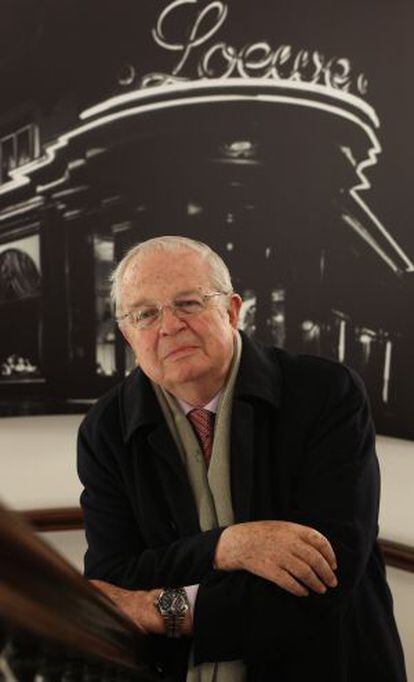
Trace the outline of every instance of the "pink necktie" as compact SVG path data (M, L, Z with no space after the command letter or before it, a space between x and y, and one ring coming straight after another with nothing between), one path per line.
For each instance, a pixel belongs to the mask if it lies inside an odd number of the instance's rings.
M188 413L187 416L191 423L198 437L203 453L207 469L209 465L211 457L214 433L214 422L215 414L202 408L195 408Z

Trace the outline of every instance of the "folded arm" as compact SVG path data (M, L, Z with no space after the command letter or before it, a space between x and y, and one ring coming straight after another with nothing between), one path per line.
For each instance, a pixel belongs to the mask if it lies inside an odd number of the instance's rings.
M295 501L287 522L307 526L317 531L329 541L336 557L338 585L322 594L311 591L308 598L299 598L273 582L248 572L249 568L228 574L218 571L208 576L201 584L196 603L194 626L196 662L212 660L229 660L240 657L253 661L269 658L289 649L293 651L303 638L313 636L324 626L331 613L342 607L363 576L376 539L379 496L378 464L375 453L373 427L365 392L358 379L344 369L339 384L333 383L330 396L308 441L296 490ZM226 540L223 533L219 545Z
M85 577L92 579L102 580L127 589L145 590L168 585L174 586L199 583L212 569L216 545L223 528L197 533L153 547L145 540L125 491L125 485L114 455L115 444L108 443L104 436L97 438L95 434L92 438L84 424L80 430L78 440L78 473L84 488L81 497L88 548L85 558Z

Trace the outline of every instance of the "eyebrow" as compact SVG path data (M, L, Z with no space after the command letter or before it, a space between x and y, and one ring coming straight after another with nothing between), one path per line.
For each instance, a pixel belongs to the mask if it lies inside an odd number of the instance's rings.
M157 304L158 302L151 299L145 298L141 298L126 306L129 310L139 307L143 305L148 305ZM187 295L192 294L200 293L198 289L190 289L182 290L178 292L173 296L172 301L178 297Z

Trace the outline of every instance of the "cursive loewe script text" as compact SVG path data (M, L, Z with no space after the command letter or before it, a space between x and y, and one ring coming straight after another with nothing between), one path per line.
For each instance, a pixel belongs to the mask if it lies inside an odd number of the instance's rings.
M189 65L190 56L197 56L196 73L198 78L215 78L224 79L232 77L301 81L321 84L328 87L348 92L353 88L360 94L367 94L367 81L362 73L354 77L349 59L342 57L325 58L319 51L310 52L304 48L295 52L290 45L281 45L274 49L267 41L249 43L239 48L222 41L211 43L211 39L216 35L228 17L228 5L220 0L215 0L200 8L199 0L174 0L163 9L152 32L155 42L164 49L179 52L179 58L169 74L161 73L146 74L140 83L142 87L173 83L191 78L185 74L185 67ZM191 27L183 25L183 39L178 41L168 37L168 22L179 17L179 12L184 9L188 10L191 4L195 10Z

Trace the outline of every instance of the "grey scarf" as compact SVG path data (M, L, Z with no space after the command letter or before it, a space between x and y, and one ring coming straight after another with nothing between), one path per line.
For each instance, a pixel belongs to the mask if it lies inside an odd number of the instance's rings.
M200 527L203 532L219 526L228 526L234 524L234 515L232 506L230 482L230 431L233 390L239 367L241 351L241 340L238 332L235 336L235 346L233 358L228 378L220 398L215 422L213 448L208 472L207 472L202 451L191 425L175 398L159 386L152 383L170 430L177 446L186 468L198 513ZM193 651L191 649L187 677L187 682L244 682L246 678L246 670L242 660L199 664L195 667L193 663Z

